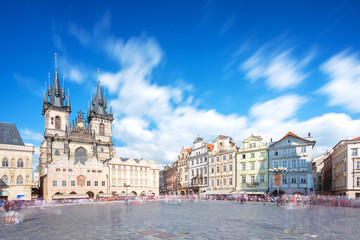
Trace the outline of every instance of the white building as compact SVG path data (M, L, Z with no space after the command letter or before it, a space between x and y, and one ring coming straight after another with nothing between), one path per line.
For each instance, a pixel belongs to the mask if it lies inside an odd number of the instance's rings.
M269 171L280 168L285 170L285 172L281 173L281 180L280 193L293 194L303 194L307 195L313 193L314 189L312 170L312 150L315 144L310 135L304 139L289 131L285 136L278 141L269 143ZM269 178L269 182L270 194L278 189L274 184L274 174L270 174Z

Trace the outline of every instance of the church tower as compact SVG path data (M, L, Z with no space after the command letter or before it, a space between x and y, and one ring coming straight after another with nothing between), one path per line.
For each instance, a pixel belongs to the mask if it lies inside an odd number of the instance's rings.
M97 141L97 146L94 150L99 160L103 161L107 159L112 157L114 154L112 138L112 126L113 116L111 106L109 114L107 111L107 103L105 95L103 95L101 85L99 80L98 82L96 94L96 97L94 93L93 93L91 101L90 108L88 111L87 121L90 126L90 131Z
M45 122L44 141L41 145L40 152L40 176L45 174L44 170L47 164L52 161L53 157L56 155L60 155L61 150L64 155L64 146L66 143L66 139L68 132L69 115L71 112L70 99L68 95L66 103L64 106L65 95L64 84L64 79L63 81L62 88L60 88L60 84L57 66L57 56L55 53L55 72L53 82L51 86L50 81L50 73L49 76L49 83L47 93L44 90L44 96L42 112Z

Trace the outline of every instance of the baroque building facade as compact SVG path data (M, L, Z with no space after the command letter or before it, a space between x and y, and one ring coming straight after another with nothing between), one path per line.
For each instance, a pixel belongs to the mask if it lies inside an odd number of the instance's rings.
M11 200L21 199L24 200L31 200L32 174L32 158L35 150L34 146L25 145L14 123L8 123L0 122L0 167L0 198Z
M183 195L187 195L189 193L188 188L189 184L188 182L189 174L188 176L189 171L188 158L190 154L192 149L191 148L187 149L183 146L178 156L178 161L177 159L178 165L178 179L177 177L178 190L177 194Z
M64 82L61 89L57 67L55 63L55 71L53 83L48 86L47 95L45 91L42 112L45 122L44 140L40 145L39 173L41 180L41 188L43 197L47 200L57 199L70 194L74 197L76 193L80 197L83 195L92 198L99 196L109 196L112 192L123 191L118 185L118 181L125 181L123 178L119 179L117 175L113 175L111 168L126 165L129 169L135 165L140 168L147 168L151 165L153 170L156 170L154 161L144 164L145 160L134 163L120 160L116 155L112 138L112 126L113 116L111 107L108 109L106 97L103 92L100 81L98 81L96 93L92 94L91 104L86 117L83 112L79 111L77 116L70 124L69 117L71 111L70 98L65 96ZM138 179L128 179L129 185L137 189L139 186L135 185ZM153 187L153 181L148 179L149 186ZM114 180L117 182L114 187L112 183ZM130 185L130 181L134 181L134 185ZM159 184L157 179L154 184Z
M213 150L209 153L209 188L206 194L228 194L233 191L235 191L236 181L236 142L229 136L220 135L213 140L214 146Z
M291 132L288 132L285 136L278 141L269 143L269 171L282 170L281 177L280 193L293 194L304 194L306 195L314 193L314 188L312 172L312 150L315 144L315 143L309 133L308 137L302 138ZM269 178L269 183L270 193L276 192L277 188L274 180L275 174L271 174Z
M189 193L196 194L200 194L206 191L209 185L208 181L209 177L209 162L208 164L209 153L213 150L214 146L211 144L204 142L203 138L197 137L193 142L192 150L188 158L189 168Z
M268 191L268 148L267 144L263 142L263 138L259 136L254 136L253 134L242 142L242 146L238 149L237 154L237 192L245 192L249 194L263 194Z

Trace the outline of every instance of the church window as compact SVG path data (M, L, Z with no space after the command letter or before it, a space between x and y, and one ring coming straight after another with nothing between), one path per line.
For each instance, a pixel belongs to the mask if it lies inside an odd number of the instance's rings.
M79 162L83 164L85 164L85 163L87 159L87 154L86 150L82 147L79 147L79 148L75 150L75 164Z
M1 180L2 180L1 183L3 185L7 185L8 183L8 177L5 175L4 175Z
M60 118L61 117L57 116L55 118L55 127L56 129L60 129Z
M21 184L19 185L23 184L23 178L20 174L17 178L17 184Z
M2 167L8 167L9 163L8 164L8 159L6 158L5 157L2 161Z
M56 156L59 156L60 154L59 150L56 150L55 153Z
M104 123L103 125L102 122L99 126L99 131L101 135L104 135L105 133Z
M22 168L23 166L24 168L24 164L22 159L18 159L17 166L18 167Z

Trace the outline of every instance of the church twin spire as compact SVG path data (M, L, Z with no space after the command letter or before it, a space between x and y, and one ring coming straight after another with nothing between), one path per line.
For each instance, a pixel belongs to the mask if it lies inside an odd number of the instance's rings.
M64 81L64 77L63 80L62 88L60 88L60 83L57 68L57 55L55 52L55 73L52 85L50 83L50 72L48 75L48 79L49 83L48 84L48 95L50 99L50 101L49 102L45 92L44 93L44 107L47 106L63 108L65 107L69 112L71 110L69 95L65 106L64 105L65 96Z

